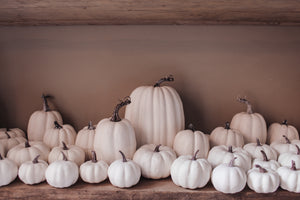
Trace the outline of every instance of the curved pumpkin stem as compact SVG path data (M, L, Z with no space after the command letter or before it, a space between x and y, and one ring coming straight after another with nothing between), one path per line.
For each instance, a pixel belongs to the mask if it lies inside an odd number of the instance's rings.
M288 126L287 121L288 120L284 120L282 123L282 125L284 125Z
M193 124L191 123L190 123L187 128L188 129L194 132L196 131L196 130Z
M259 165L255 165L256 168L259 168L260 173L266 173L267 171L267 170Z
M195 153L192 159L193 160L197 160L197 155L199 151L199 148Z
M39 163L38 160L38 159L40 156L41 155L37 155L33 160L33 162L32 160L33 164L35 164Z
M290 161L292 162L291 170L292 170L296 171L297 169L296 168L295 161L294 160Z
M247 113L249 114L253 114L252 107L250 103L247 99L243 98L238 98L238 101L247 105Z
M169 75L167 76L163 78L162 78L155 83L154 87L160 87L160 84L164 82L170 82L174 81L174 79L173 75Z
M42 94L43 102L43 110L46 112L50 111L50 109L48 103L47 98L51 98L49 97L51 96Z
M237 159L237 157L235 157L229 162L228 166L231 167L233 167L235 165L233 164L235 159Z
M94 130L95 128L92 123L92 121L89 121L88 128L88 130Z
M121 120L121 119L119 115L119 111L122 107L127 105L131 103L131 98L129 96L125 97L123 100L122 99L120 103L116 105L115 109L111 118L111 121L116 122L122 121Z
M291 143L287 136L286 135L282 135L282 137L284 137L286 141L287 144L291 144Z
M69 149L65 143L66 142L62 141L63 149L64 150L69 150Z
M97 159L96 152L95 151L91 151L92 155L92 160L90 160L94 163L97 163Z
M26 140L25 144L25 148L27 148L31 147L28 140L27 142Z
M58 129L62 129L63 127L56 121L54 121L55 128Z
M230 129L230 124L231 123L227 122L226 121L225 126L224 128L228 130Z
M269 160L265 152L266 151L261 150L261 152L263 156L263 161L269 161Z
M122 156L123 162L127 162L126 158L123 152L119 150L119 151Z
M69 161L68 160L66 156L62 150L61 152L63 156L63 160L65 161Z
M154 152L160 152L159 148L161 148L159 147L163 145L160 144L156 146L154 150Z
M8 139L12 138L11 137L6 130L5 133Z
M262 144L260 142L259 138L256 138L257 147L258 146L262 146Z
M228 148L228 152L233 153L232 146L229 146Z

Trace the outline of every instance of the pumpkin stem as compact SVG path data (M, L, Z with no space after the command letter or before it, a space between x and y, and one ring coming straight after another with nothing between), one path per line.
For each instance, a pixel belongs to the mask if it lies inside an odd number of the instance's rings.
M61 152L63 156L63 160L65 161L69 161L68 160L66 156L62 150Z
M290 161L292 162L291 170L292 170L296 171L297 169L296 168L295 161L294 160Z
M123 162L127 162L126 158L123 152L121 151L119 151L122 156L123 160Z
M122 121L121 120L121 119L119 115L119 111L122 107L131 103L131 98L128 96L126 97L122 100L121 100L119 104L116 105L115 109L111 118L111 121L116 122Z
M260 142L259 138L256 138L257 147L258 146L262 146L262 144Z
M167 76L163 78L162 78L155 83L154 87L160 87L160 84L164 82L170 82L174 81L174 79L173 75L169 75Z
M43 110L46 112L50 111L50 110L47 99L48 98L51 96L42 94L43 102Z
M233 153L232 146L229 146L228 148L228 152Z
M194 133L196 131L195 128L192 123L190 123L187 128L188 129L193 131Z
M287 120L284 120L282 123L282 125L286 125L287 127L288 123L287 125Z
M225 124L225 129L229 130L230 128L230 124L231 123L227 122Z
M94 163L97 163L97 159L96 152L95 151L91 151L92 155L92 160L90 160Z
M8 139L11 138L11 137L6 130L5 133Z
M269 160L264 150L261 150L261 152L263 156L263 161L269 161Z
M237 159L237 157L235 157L229 162L228 166L231 167L235 166L233 164L235 159Z
M3 160L3 158L0 152L0 160Z
M62 141L63 146L63 150L69 150L69 149L65 143L66 142Z
M26 140L25 144L25 148L31 147L28 140L27 142Z
M32 160L33 164L37 164L38 163L38 159L40 156L41 155L37 155L33 160L33 162Z
M55 127L57 129L59 129L64 128L56 121L54 121Z
M197 160L197 157L196 157L199 151L199 148L195 153L192 159L193 160Z
M259 168L260 173L266 173L267 171L267 170L259 165L255 165L256 168Z
M300 155L300 149L298 145L296 143L295 145L297 149L297 155Z
M243 98L238 98L238 101L247 105L247 113L249 114L253 114L252 107L250 103L247 99Z
M287 144L291 144L291 143L287 136L286 135L282 135L282 137L284 137L286 141Z
M159 147L160 149L161 144L160 144L156 146L154 150L154 152L160 152Z
M92 121L89 121L88 128L88 130L94 130L96 128L92 125Z

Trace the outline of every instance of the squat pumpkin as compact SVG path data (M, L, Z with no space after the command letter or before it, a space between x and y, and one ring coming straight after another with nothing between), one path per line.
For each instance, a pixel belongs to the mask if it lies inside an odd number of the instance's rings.
M3 158L1 154L0 155L0 187L3 186L7 185L13 181L17 177L18 173L18 168L15 162L14 162L7 158Z
M92 152L94 148L94 143L95 129L96 129L94 125L93 127L91 120L88 125L78 132L76 139L75 144L76 145L82 148L85 152L85 156L87 160L90 160L92 157L91 151Z

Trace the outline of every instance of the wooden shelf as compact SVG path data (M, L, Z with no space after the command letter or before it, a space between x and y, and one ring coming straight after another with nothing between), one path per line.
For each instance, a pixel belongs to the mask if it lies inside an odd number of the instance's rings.
M118 0L84 0L45 0L41 1L31 0L2 0L0 6L0 25L80 25L84 24L105 25L154 25L187 24L192 25L197 24L256 24L263 25L267 24L276 25L300 25L300 1L296 0L228 0L224 1L216 0Z
M257 200L262 199L266 200L270 199L274 200L278 199L299 198L299 194L286 191L279 189L274 193L268 194L257 194L246 187L242 192L235 194L224 194L216 191L210 183L205 188L194 190L185 189L177 186L169 179L157 180L148 180L144 179L140 180L139 184L129 189L122 189L112 186L108 181L98 184L86 184L80 180L74 185L68 188L62 189L57 189L50 186L46 182L32 186L23 184L20 180L16 180L9 185L0 188L0 199L44 199L42 200L51 199L70 199L74 200L79 199L141 199L145 200L150 199L220 199L224 200L229 199L255 199Z

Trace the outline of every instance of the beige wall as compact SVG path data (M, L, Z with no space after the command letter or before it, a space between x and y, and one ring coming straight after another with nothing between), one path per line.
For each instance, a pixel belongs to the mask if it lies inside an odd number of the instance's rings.
M73 124L77 131L91 120L96 123L103 118L111 115L114 106L120 98L130 94L133 89L141 85L152 84L158 79L167 74L174 74L176 83L169 84L177 89L183 100L186 118L186 123L193 122L199 130L209 133L214 127L218 126L231 119L234 114L246 108L235 101L236 97L246 95L253 104L254 110L261 113L269 123L286 119L300 130L300 27L244 26L74 26L70 27L54 26L52 27L0 27L0 126L17 127L26 129L29 116L34 111L41 108L41 93L49 93L56 97L52 101L57 109L61 112L66 123Z

